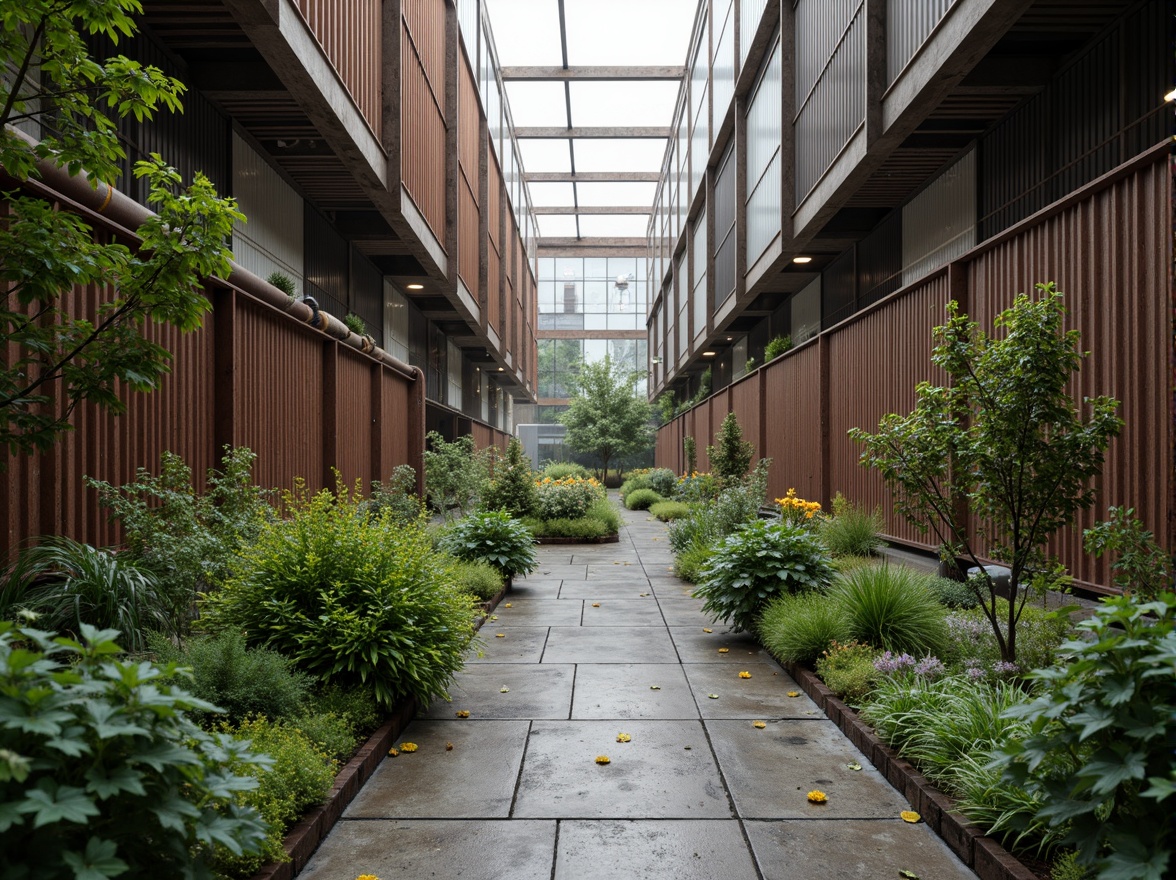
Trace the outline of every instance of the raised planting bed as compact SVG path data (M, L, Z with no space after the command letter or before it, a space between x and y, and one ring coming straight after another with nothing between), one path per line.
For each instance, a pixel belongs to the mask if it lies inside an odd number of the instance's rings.
M287 862L266 864L253 876L251 880L292 880L306 865L314 853L404 730L415 717L419 707L415 698L410 698L396 707L385 721L354 754L338 773L326 800L302 817L300 821L290 828L284 839L284 848L291 859ZM485 614L475 622L475 629L480 629L494 609L510 589L509 579L503 589L491 599L483 604Z
M859 718L857 712L841 700L810 670L793 663L782 663L785 669L807 695L813 700L887 780L905 797L922 819L981 880L1039 880L1039 876L997 842L985 834L983 828L956 811L954 799L943 793L912 765L879 739L871 727Z

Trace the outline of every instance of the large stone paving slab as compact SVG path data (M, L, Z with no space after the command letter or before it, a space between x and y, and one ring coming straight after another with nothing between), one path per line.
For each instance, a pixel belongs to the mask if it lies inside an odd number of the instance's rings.
M700 633L703 628L716 629L702 610L703 601L677 595L666 595L666 589L660 588L656 591L658 602L662 609L663 616L667 624L672 627L683 626L698 626Z
M547 579L561 579L566 580L573 579L584 580L586 576L587 564L550 563L542 559L538 567L533 574L540 578Z
M809 721L768 721L765 729L755 729L750 721L709 720L704 723L733 798L741 818L828 819L861 819L892 818L911 807L835 726L823 717ZM816 789L827 793L828 803L819 806L807 803L806 792ZM863 768L855 772L846 765L854 761Z
M679 659L665 628L647 627L587 626L583 627L551 627L543 657L543 663L674 663Z
M681 666L674 664L582 664L577 667L575 692L572 710L572 719L697 719L699 713Z
M513 815L528 818L730 818L731 808L699 721L537 721L532 725ZM630 733L632 742L616 743L617 732ZM611 757L608 765L595 764L595 757L602 754Z
M893 818L881 821L862 820L752 821L744 823L754 852L765 878L803 878L807 880L842 880L846 878L898 878L900 871L911 872L927 880L976 880L976 875L965 867L925 825L912 825Z
M494 615L498 620L488 622L482 632L483 637L493 638L495 633L506 627L515 626L541 627L558 626L579 626L581 620L582 602L579 600L551 598L528 598L509 595L495 610ZM494 628L492 633L489 628Z
M564 719L569 717L571 704L574 666L534 663L530 664L482 664L469 667L458 674L450 689L451 702L436 700L422 716L428 718L452 719L458 710L469 711L471 719Z
M696 626L671 626L669 631L683 663L725 663L734 665L745 664L751 657L770 658L769 654L747 633L736 634L729 632L724 625L702 621ZM727 648L727 652L719 653L719 648ZM712 633L703 632L705 628L713 629Z
M526 721L455 720L416 720L410 724L396 744L407 741L418 744L418 752L384 759L345 812L345 818L505 818L509 813L530 723ZM447 743L453 743L452 751L445 750Z
M665 624L661 611L657 603L644 598L635 599L602 599L598 602L585 601L582 626L641 627L655 626L664 628Z
M302 880L351 880L362 872L390 880L401 878L460 878L464 880L550 880L557 824L553 821L342 820L299 875Z
M791 718L800 720L826 717L808 697L800 691L795 681L773 661L755 656L744 657L737 663L686 664L683 668L704 718L738 718L742 719ZM750 672L751 679L741 679L739 672ZM787 696L789 692L800 694L793 698ZM710 698L709 694L715 694L718 699Z
M624 580L606 580L595 578L585 581L569 581L562 587L559 595L561 599L597 600L610 599L639 599L652 602L654 597L648 582L644 577L635 577Z
M481 657L475 651L466 657L466 666L487 663L538 663L545 646L549 627L545 626L500 626L501 620L495 621L487 621L481 631ZM503 632L503 638L496 638L499 632Z
M569 821L561 823L554 879L559 880L599 880L603 878L634 880L757 880L757 873L738 822L733 820Z

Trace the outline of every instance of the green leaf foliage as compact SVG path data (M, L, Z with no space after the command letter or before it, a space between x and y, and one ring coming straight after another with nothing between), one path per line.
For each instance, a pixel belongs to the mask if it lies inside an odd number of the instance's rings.
M502 511L483 511L470 514L458 521L444 534L439 543L440 549L461 560L486 562L493 566L505 577L528 573L536 568L538 563L534 550L534 536L522 523Z
M529 461L518 438L512 437L508 443L505 458L495 463L493 478L483 490L481 500L481 507L488 510L502 510L518 520L533 513L538 503L538 495Z
M416 494L416 470L409 465L405 464L396 466L387 482L373 481L371 491L365 504L367 512L379 516L387 509L395 516L405 522L414 521L420 517L424 508L422 501Z
M444 557L434 552L423 521L406 524L388 511L375 518L361 514L358 502L340 485L337 494L324 490L312 496L304 489L284 494L282 519L265 524L254 542L243 548L223 588L202 598L202 624L211 630L235 627L246 633L248 644L269 647L293 659L298 668L322 680L347 685L370 685L378 703L386 708L411 695L424 703L444 693L472 640L473 599L453 586Z
M600 460L602 472L607 474L610 462L645 449L653 443L652 409L650 403L636 391L637 374L625 371L607 356L602 361L584 364L574 382L574 393L565 412L560 415L560 422L567 428L565 440L570 447L578 452L595 456Z
M706 600L703 610L717 620L730 622L737 631L750 629L766 604L779 594L822 588L832 576L832 570L822 549L810 532L802 527L756 519L716 545L694 595Z
M238 802L238 794L257 787L251 775L270 761L227 736L206 733L190 720L188 712L214 709L177 685L181 673L175 666L120 659L116 632L82 625L80 641L53 634L0 622L0 755L20 756L25 768L18 775L0 776L0 876L14 880L70 880L77 877L151 876L192 878L209 877L209 863L218 847L236 854L259 853L267 828L257 811Z
M451 571L456 585L462 592L468 593L483 601L491 599L502 590L504 581L501 572L487 561L470 561L454 560Z
M1063 643L1060 664L1030 674L1042 692L1034 699L1009 711L1010 716L1028 723L1028 732L1003 744L997 766L1003 769L1003 780L1038 795L1042 803L1036 818L1068 831L1064 841L1076 848L1079 862L1096 870L1099 880L1159 880L1171 876L1176 830L1171 820L1176 786L1176 687L1176 593L1162 592L1152 602L1133 597L1107 598L1092 618L1077 624L1086 637Z
M1134 508L1110 507L1108 511L1109 518L1084 531L1084 549L1097 558L1108 552L1116 554L1115 561L1111 563L1115 584L1126 594L1138 593L1144 599L1152 599L1173 583L1173 572L1171 560L1161 547L1155 542L1153 534L1136 518Z
M1006 662L1016 662L1016 620L1027 598L1032 579L1044 587L1057 577L1055 567L1044 551L1050 537L1093 503L1092 481L1101 471L1105 450L1124 424L1116 414L1118 402L1110 397L1084 398L1081 410L1069 391L1083 359L1078 331L1065 329L1066 312L1060 294L1052 283L1036 285L1038 296L1018 295L1012 307L996 316L994 336L987 336L952 303L948 304L948 322L936 329L932 362L950 379L946 385L918 384L916 409L907 415L889 414L882 419L874 435L855 428L849 435L863 446L862 465L877 469L894 494L895 510L921 531L933 530L946 560L963 557L978 567L980 547L1010 568L1013 597L1001 627L995 613L996 585L986 572L977 590ZM966 502L975 530L967 533L960 513Z
M449 443L439 432L431 431L426 436L428 447L424 453L425 485L426 495L431 506L449 520L453 509L462 515L474 505L486 481L491 450L478 450L473 435L466 434Z

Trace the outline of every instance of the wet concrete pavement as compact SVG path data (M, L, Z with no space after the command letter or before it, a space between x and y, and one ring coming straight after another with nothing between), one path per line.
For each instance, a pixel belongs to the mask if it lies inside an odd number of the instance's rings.
M299 877L309 880L352 880L364 872L386 880L417 878L584 880L603 878L764 880L898 877L907 870L926 880L976 878L929 829L900 819L908 804L809 699L767 653L751 640L705 618L688 585L674 577L665 526L643 512L625 512L620 544L539 547L540 568L518 583L482 629L483 655L472 658L451 689L452 702L436 701L400 737L418 745L417 752L385 759ZM812 788L827 793L828 802L817 807L805 799Z

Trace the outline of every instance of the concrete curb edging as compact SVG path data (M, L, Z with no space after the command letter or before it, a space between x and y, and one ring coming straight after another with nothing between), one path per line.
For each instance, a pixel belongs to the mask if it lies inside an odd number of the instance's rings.
M1037 880L1037 876L993 839L985 835L982 828L955 810L955 800L943 793L911 764L897 755L893 749L883 743L869 726L859 718L857 712L842 701L811 671L794 663L783 663L785 670L876 768L908 801L921 818L981 880Z
M401 733L416 716L419 706L416 698L410 698L397 706L386 720L368 739L339 771L324 802L311 810L288 830L282 844L291 861L266 863L250 880L291 880L298 875L392 746ZM501 591L483 605L484 613L475 623L475 631L479 630L512 586L508 581Z

